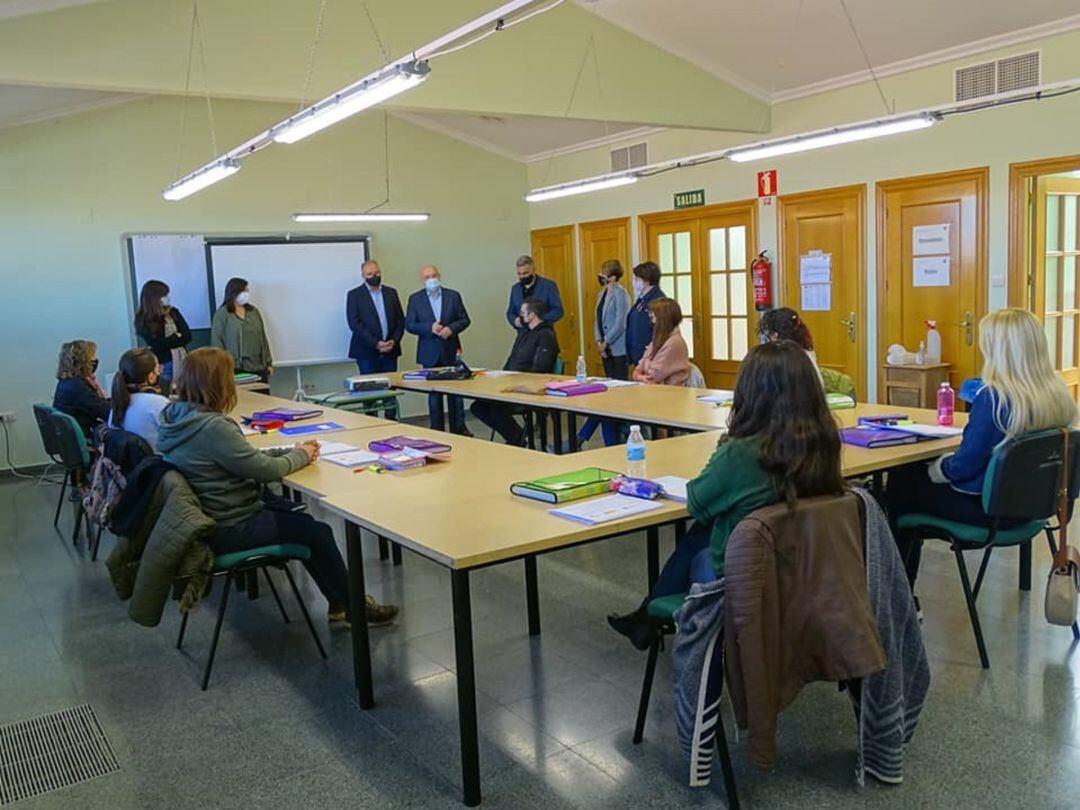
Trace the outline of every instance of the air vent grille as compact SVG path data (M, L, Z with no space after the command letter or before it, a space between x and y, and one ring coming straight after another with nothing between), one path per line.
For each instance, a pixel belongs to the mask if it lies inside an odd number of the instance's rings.
M643 142L612 150L610 154L610 169L612 173L621 172L648 165L647 144Z
M1001 93L1035 87L1040 84L1040 54L1036 51L1005 58L997 62L997 92Z
M1040 82L1040 52L1034 51L1004 58L1000 60L973 65L958 69L955 73L955 101L961 102L1014 91L1037 87Z

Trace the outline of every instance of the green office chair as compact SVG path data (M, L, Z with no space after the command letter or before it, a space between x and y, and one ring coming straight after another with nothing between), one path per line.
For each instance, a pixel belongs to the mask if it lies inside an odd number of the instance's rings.
M1063 439L1060 430L1045 430L1003 441L994 451L985 476L982 495L983 508L992 521L990 528L960 523L926 514L916 513L901 516L897 522L899 531L917 540L937 538L949 542L956 560L982 667L988 670L989 662L975 603L994 548L1017 546L1029 543L1041 532L1045 532L1052 554L1057 550L1053 534L1061 528L1050 524L1050 519L1057 513L1059 488L1061 484ZM1070 518L1080 481L1080 431L1071 431L1069 435L1070 468L1068 472L1068 493ZM963 552L983 549L983 555L974 586L971 586ZM1074 622L1073 637L1080 640L1080 631Z
M57 455L65 470L65 482L55 517L57 521L68 481L76 492L85 484L90 465L90 454L85 435L81 427L73 417L56 409L51 409L50 420L55 435ZM85 514L81 496L77 505L75 523L72 535L72 543L76 545ZM88 543L90 534L89 519L87 522Z
M241 581L249 574L256 575L261 570L285 622L289 623L290 619L267 569L271 567L279 568L284 572L323 661L327 659L327 654L316 630L289 568L289 562L296 560L305 561L310 558L310 550L307 546L292 544L278 544L220 555L216 557L212 576L226 578L220 600L208 658L205 665L201 688L205 692L208 687L227 603L234 579ZM176 645L181 650L189 616L189 612L183 612Z
M55 426L52 421L53 407L43 403L35 403L32 408L38 428L44 451L55 464L61 464L60 453L60 445ZM69 480L69 473L65 473L54 516L54 525L57 527Z

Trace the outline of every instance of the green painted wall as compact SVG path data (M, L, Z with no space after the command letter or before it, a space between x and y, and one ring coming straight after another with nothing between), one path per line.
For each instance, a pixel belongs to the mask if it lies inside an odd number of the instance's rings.
M994 309L1005 305L1009 163L1080 153L1076 132L1080 116L1080 94L953 117L928 130L760 162L740 164L725 161L659 175L626 187L529 205L530 227L539 228L671 209L673 192L704 187L708 204L755 197L757 170L778 168L781 194L863 183L867 184L867 325L870 392L876 391L876 370L886 348L875 346L876 318L874 183L880 180L983 166L990 167L988 305ZM1080 30L1063 35L883 79L884 92L899 112L950 102L954 68L1037 49L1042 51L1044 83L1080 77ZM872 84L866 83L776 105L773 109L771 137L884 115L881 98ZM650 162L714 150L755 139L742 135L670 129L648 137ZM607 171L608 146L529 164L529 187L596 175ZM775 251L777 227L775 207L760 206L760 246ZM636 229L631 247L636 258L638 247Z
M204 102L190 101L185 149L178 162L178 138L183 101L158 96L57 120L0 131L0 345L0 410L15 410L14 457L19 466L43 461L30 404L52 399L57 348L65 339L86 338L98 341L102 373L113 368L120 353L132 345L130 294L121 235L128 232L180 232L226 234L281 233L300 230L289 218L297 210L365 208L382 200L384 192L382 115L363 115L305 143L268 150L247 160L240 174L181 203L164 203L159 191L174 178L210 157ZM418 288L417 269L429 261L441 266L446 284L462 291L475 324L463 337L467 359L478 365L502 363L511 337L502 316L516 256L529 248L527 214L521 196L526 177L524 166L390 117L392 200L398 209L430 211L429 224L384 224L368 229L387 281L406 294ZM290 111L282 105L234 101L214 103L218 143L234 143ZM324 391L339 387L349 367L340 365L304 373ZM285 373L275 382L275 393L291 394L295 378ZM348 233L346 228L303 226L303 233ZM406 338L406 359L414 357L414 339Z

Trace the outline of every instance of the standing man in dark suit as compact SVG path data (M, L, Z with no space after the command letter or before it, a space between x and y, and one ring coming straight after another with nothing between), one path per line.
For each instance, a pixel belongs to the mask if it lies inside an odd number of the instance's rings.
M405 319L397 292L394 288L382 285L381 269L376 261L368 260L362 266L363 284L349 291L347 298L347 321L352 334L348 356L356 361L361 374L387 373L397 371L398 363L397 359L401 354L401 342L405 327Z
M528 331L520 316L521 303L528 298L537 299L543 303L546 313L543 319L546 323L553 325L563 317L564 312L558 288L555 282L537 275L533 257L526 255L521 255L516 262L517 283L512 286L506 315L508 323L520 333Z
M457 291L442 287L440 273L433 264L421 268L420 278L424 288L411 294L408 300L405 329L418 337L417 362L424 368L454 365L461 348L459 336L471 323L460 295ZM468 436L472 435L465 426L464 405L461 396L449 396L450 432ZM445 423L442 396L433 393L429 397L429 416L432 429L445 430Z

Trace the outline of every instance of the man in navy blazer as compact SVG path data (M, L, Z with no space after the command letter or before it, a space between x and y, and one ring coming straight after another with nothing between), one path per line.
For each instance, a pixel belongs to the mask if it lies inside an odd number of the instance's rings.
M521 255L516 262L516 271L519 282L512 285L506 314L507 322L520 333L529 331L522 322L519 315L522 302L529 298L542 301L546 313L543 319L546 323L553 325L564 316L564 311L557 285L554 281L537 275L534 261L531 256Z
M377 262L368 259L362 266L361 270L365 283L349 291L347 297L346 311L348 324L352 334L348 356L356 361L361 374L387 373L397 371L397 359L401 354L401 342L405 327L405 319L397 292L394 288L382 284L381 270Z
M420 278L424 288L410 295L408 300L405 329L418 337L416 361L424 368L454 365L461 347L459 336L471 323L460 294L454 290L442 287L440 273L433 264L421 268ZM471 435L465 425L463 398L449 395L450 431L462 435ZM445 419L442 396L432 393L429 397L429 413L431 429L445 430Z

